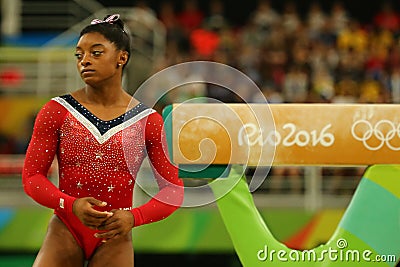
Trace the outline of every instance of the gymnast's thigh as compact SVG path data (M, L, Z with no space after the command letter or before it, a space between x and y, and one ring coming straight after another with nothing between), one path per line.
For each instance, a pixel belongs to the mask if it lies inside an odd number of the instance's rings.
M65 224L54 214L50 221L44 241L40 250L32 267L45 267L49 266L54 267L74 267L83 266L84 262L84 254L82 250Z
M110 240L104 243L98 247L93 256L90 260L88 267L134 267L134 256L132 240L132 234L131 232L124 237L120 237L116 239Z

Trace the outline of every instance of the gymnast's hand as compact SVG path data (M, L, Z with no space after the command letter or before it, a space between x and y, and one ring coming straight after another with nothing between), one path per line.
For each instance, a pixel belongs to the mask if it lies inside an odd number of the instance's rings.
M114 214L110 212L103 212L99 211L94 208L95 206L102 207L106 206L108 204L92 197L86 197L84 198L79 198L74 201L73 206L73 212L79 219L82 223L92 229L96 229L106 221L110 217Z
M118 238L118 237L127 235L130 232L134 225L134 219L133 215L130 211L122 210L112 210L113 215L106 220L101 226L96 229L100 230L105 232L96 233L95 235L97 238L101 238L105 242L108 240Z

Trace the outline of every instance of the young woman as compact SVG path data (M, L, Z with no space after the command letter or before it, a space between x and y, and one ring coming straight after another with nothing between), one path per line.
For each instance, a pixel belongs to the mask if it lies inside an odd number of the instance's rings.
M183 198L183 183L178 177L177 168L168 160L162 116L131 97L121 86L122 72L129 59L130 53L130 40L124 29L123 23L117 15L107 16L104 20L93 20L91 24L83 29L76 47L77 68L86 86L72 93L54 98L41 109L37 116L32 137L27 151L22 178L25 192L37 202L55 211L49 223L47 234L33 266L82 266L87 262L88 266L133 266L132 228L164 219L172 213L181 205ZM158 193L144 205L132 208L133 191L136 176L144 157L148 156L160 189ZM56 155L59 167L59 188L47 179L47 172Z

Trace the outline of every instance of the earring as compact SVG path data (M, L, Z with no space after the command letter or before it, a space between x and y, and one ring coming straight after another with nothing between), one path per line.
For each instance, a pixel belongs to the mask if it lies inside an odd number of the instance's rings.
M121 67L121 65L123 64L119 63L117 64L117 68Z

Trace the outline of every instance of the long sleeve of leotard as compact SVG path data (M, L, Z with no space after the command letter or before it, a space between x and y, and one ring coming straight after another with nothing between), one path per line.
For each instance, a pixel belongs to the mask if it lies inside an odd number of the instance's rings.
M168 152L162 117L157 113L152 113L147 119L145 133L147 154L156 180L159 187L159 192L143 205L136 208L132 209L135 221L135 226L139 226L145 224L161 220L167 217L171 214L182 204L184 192L184 189L182 180L178 178L178 168L169 161Z
M75 198L68 195L60 191L47 177L48 172L57 151L59 138L59 128L67 112L57 102L50 101L40 110L36 118L32 136L26 154L22 175L23 188L28 195L37 202L42 205L60 212L72 212L72 206Z

